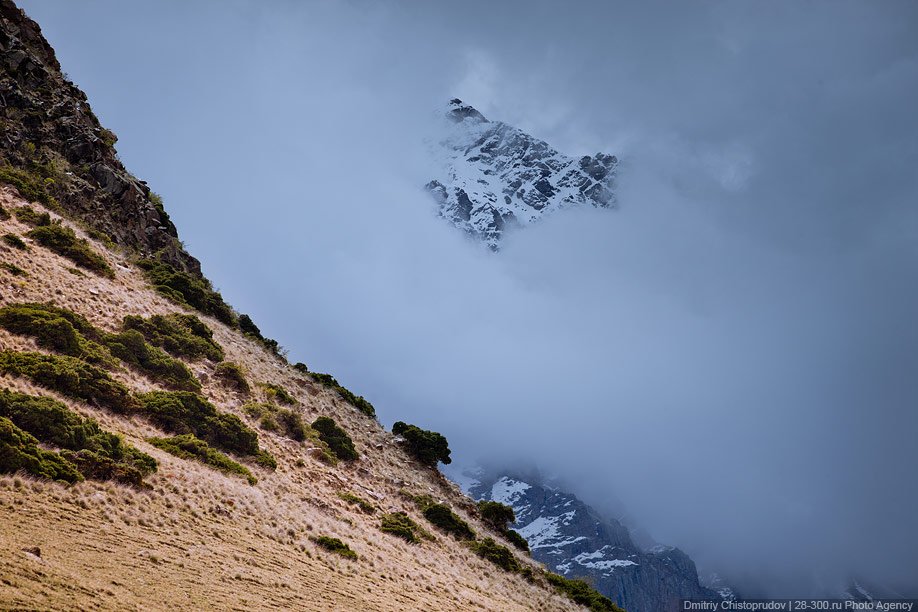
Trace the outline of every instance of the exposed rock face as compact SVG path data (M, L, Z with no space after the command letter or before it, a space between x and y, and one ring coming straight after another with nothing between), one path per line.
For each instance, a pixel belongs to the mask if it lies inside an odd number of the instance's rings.
M160 258L181 269L200 274L200 263L183 250L177 239L176 228L144 182L138 180L124 169L113 147L115 135L101 126L88 104L85 94L64 77L53 50L44 38L38 25L9 0L0 1L0 165L22 170L39 180L67 215L107 235L116 243L147 255L158 253Z
M645 552L634 544L627 527L615 520L605 519L575 496L541 483L534 477L499 473L488 474L478 473L474 480L464 483L472 498L493 500L512 506L518 520L514 528L528 540L533 557L561 575L572 578L585 577L599 591L630 612L659 612L680 610L679 598L733 598L732 592L724 585L722 594L700 585L695 563L678 548L659 545Z
M502 122L488 120L478 110L454 98L447 106L445 136L433 146L433 153L444 171L426 186L437 204L438 214L469 234L482 240L496 251L507 228L526 225L561 209L581 205L605 208L615 206L614 186L618 161L615 156L601 153L576 159L561 154L546 143Z

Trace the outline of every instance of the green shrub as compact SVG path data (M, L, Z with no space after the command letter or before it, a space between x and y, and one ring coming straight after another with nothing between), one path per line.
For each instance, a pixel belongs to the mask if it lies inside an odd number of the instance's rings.
M404 512L396 512L381 515L380 531L402 538L410 543L417 543L420 537L432 540L432 536L421 528Z
M1 351L0 356L0 372L29 378L38 385L59 392L64 395L99 405L120 413L127 413L137 408L137 402L133 399L125 386L111 378L109 374L97 367L70 356L51 355L29 352Z
M401 436L405 439L408 452L424 465L431 467L436 467L438 461L447 464L451 463L450 452L446 438L436 432L426 430L399 421L393 424L392 433Z
M38 175L19 168L14 168L10 166L0 167L0 181L10 184L16 187L22 197L29 201L37 201L56 209L59 205L53 196L48 193L45 186L46 184L42 177Z
M119 462L100 454L87 449L77 451L61 450L60 455L76 466L85 478L97 480L111 480L138 487L143 486L144 472L135 466L123 462Z
M470 548L479 556L488 560L505 570L511 572L520 572L522 568L518 561L511 551L506 547L499 544L489 537L479 541L469 543Z
M56 453L38 448L38 441L31 435L14 425L8 418L0 417L0 472L13 473L21 470L38 477L73 483L84 480L77 467Z
M7 262L0 262L0 268L4 269L14 276L23 277L28 276L28 273L20 267L14 264Z
M280 385L269 383L264 383L260 385L263 388L265 395L269 401L276 401L279 403L289 405L294 405L298 403L296 399L285 389Z
M286 436L296 441L301 442L306 439L306 429L301 416L299 414L287 409L280 409L277 413L277 420L284 431Z
M427 508L437 503L435 499L430 494L420 494L416 495L405 489L400 489L399 494L415 504L422 512Z
M371 514L375 513L376 509L374 505L361 498L358 496L348 492L340 492L338 495L341 499L350 504L358 507L363 512L367 514Z
M280 431L280 426L274 413L272 413L263 415L259 421L259 427L266 431L276 432Z
M219 449L255 457L260 456L257 434L234 415L217 412L216 408L200 395L185 391L155 391L137 395L151 421L168 432L180 435L191 433Z
M11 218L11 214L2 206L0 206L0 221L5 221L10 219Z
M223 349L213 340L213 331L197 317L189 314L173 313L168 315L155 315L147 319L131 315L125 317L123 321L123 329L139 331L149 343L163 349L174 356L195 359L205 357L215 362L223 361L224 355Z
M182 362L171 357L162 350L147 343L141 333L135 330L128 330L114 334L107 334L104 339L104 344L113 355L141 372L152 380L159 382L172 389L188 391L200 391L201 385L189 368Z
M283 351L277 341L269 338L265 337L257 326L247 314L240 314L238 318L239 329L245 334L253 338L259 342L273 354L279 356L283 356Z
M8 305L0 309L0 326L13 333L33 337L39 346L96 364L111 364L111 358L107 350L97 343L86 338L87 333L92 337L98 337L96 330L86 319L67 310L49 304L21 303Z
M277 461L270 453L264 450L259 450L253 457L253 461L257 464L272 471L276 470L277 466Z
M27 245L18 235L11 233L7 233L2 236L4 242L9 246L16 249L25 251L29 250Z
M548 581L560 592L576 603L586 607L594 612L625 612L610 599L604 596L583 580L577 579L570 579L547 571L545 575Z
M189 306L207 315L213 316L222 322L232 327L237 327L236 318L232 310L219 293L215 291L208 280L177 269L165 262L156 260L147 259L139 261L137 265L144 271L147 278L158 292L166 297L180 304Z
M192 434L185 434L168 438L149 438L148 442L156 447L180 458L194 460L214 468L224 473L240 475L247 479L249 483L253 485L257 483L257 479L248 469L211 447L204 441L197 438Z
M530 551L528 541L517 531L508 528L500 533L516 548L527 553Z
M108 248L113 250L117 246L110 235L102 231L84 224L82 224L81 227L89 237L100 242Z
M52 220L50 216L47 212L42 212L40 213L30 206L20 206L13 210L18 221L34 227L40 227L52 225Z
M214 372L214 376L220 380L227 386L236 390L242 393L249 393L250 387L246 379L242 367L235 363L223 361L215 366Z
M304 441L312 431L303 423L302 418L299 414L287 409L282 409L268 403L249 403L242 407L243 411L252 418L258 420L261 428L268 431L281 432L287 437L299 442Z
M478 502L478 507L482 520L491 527L497 531L502 532L506 530L509 524L514 523L516 519L513 508L500 502L483 500Z
M516 518L512 507L506 505L495 501L478 501L478 508L482 520L492 528L502 535L516 548L528 552L529 546L525 538L517 532L509 528L509 524L515 523Z
M376 416L375 409L372 404L361 396L357 396L347 389L339 384L337 380L329 374L319 373L309 373L315 381L332 390L337 392L344 400L350 403L356 408L364 414L373 418Z
M339 539L326 536L320 536L311 538L316 544L325 549L346 558L355 560L358 558L356 553L346 544Z
M435 526L441 530L452 535L458 539L463 540L473 540L475 537L475 533L468 524L452 511L450 507L444 504L432 504L423 510L424 517Z
M27 235L39 244L72 261L78 266L109 278L114 278L114 272L103 257L94 251L86 240L77 237L73 230L59 223L54 223L33 228Z
M301 362L296 362L292 367L299 372L305 374L309 372L308 368L306 364Z
M328 417L320 417L312 424L312 428L317 431L320 439L327 444L330 450L338 459L346 461L356 460L359 456L354 447L353 442L346 432L337 425L334 420Z
M242 410L249 416L254 419L259 420L269 416L273 417L274 413L276 412L277 408L271 404L251 402L242 406Z
M53 398L33 396L0 389L0 416L10 419L15 425L37 438L41 442L70 451L62 455L76 465L86 478L117 480L139 486L144 477L156 471L157 464L153 458L125 443L121 437L101 429L96 421L80 416Z

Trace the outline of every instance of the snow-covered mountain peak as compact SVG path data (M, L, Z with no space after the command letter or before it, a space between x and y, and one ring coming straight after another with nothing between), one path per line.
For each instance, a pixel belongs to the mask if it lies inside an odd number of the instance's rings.
M441 135L431 143L431 152L438 174L425 186L436 202L439 215L470 235L483 241L496 251L505 231L527 225L565 208L584 205L602 208L614 207L616 203L614 189L618 161L616 156L602 153L576 158L561 154L547 143L503 122L489 120L473 107L456 98L447 104Z

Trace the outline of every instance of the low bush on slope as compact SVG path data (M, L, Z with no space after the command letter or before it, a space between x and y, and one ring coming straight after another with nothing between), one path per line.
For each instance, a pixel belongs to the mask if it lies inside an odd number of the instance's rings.
M232 327L237 327L236 317L229 305L225 302L219 292L215 291L208 280L177 269L165 262L157 260L146 259L138 262L138 266L143 270L147 278L158 292L177 303L193 308L207 315L213 316L222 322Z
M39 227L51 225L52 221L50 215L46 212L42 212L40 213L30 206L21 206L14 209L15 217L21 222L34 227Z
M364 414L372 418L376 416L375 409L371 403L361 396L356 395L338 383L336 379L329 374L317 373L310 373L310 376L317 382L336 392L347 402L351 404ZM307 369L304 364L303 369Z
M146 375L151 379L173 389L188 391L200 391L201 385L189 368L182 362L171 357L163 350L148 344L141 333L135 330L129 330L114 334L106 334L104 338L105 345L113 355Z
M428 532L423 529L404 512L396 512L381 515L380 530L385 533L399 537L410 543L415 543L419 542L421 538L433 540L433 536Z
M408 452L424 465L434 468L440 462L447 464L451 463L450 452L446 438L439 433L422 429L416 426L397 421L392 428L393 434L401 436L405 439L406 448Z
M149 438L148 442L160 449L180 458L198 461L225 473L239 475L247 479L249 483L253 485L257 483L257 479L248 469L211 447L204 441L199 439L192 434L186 434L167 438Z
M270 455L260 449L256 432L248 427L235 415L218 412L214 406L201 396L194 393L182 391L155 391L137 395L144 411L150 420L166 431L178 435L191 434L220 449L255 458L258 463L272 469L276 467L276 463Z
M423 514L426 519L439 529L451 535L460 540L475 540L475 533L467 523L452 511L450 507L444 504L437 503L429 506L424 509Z
M44 450L38 447L38 441L32 436L15 425L8 418L0 417L0 472L10 473L22 470L34 476L71 483L79 482L83 479L81 474L74 465L56 453Z
M328 417L319 417L311 426L318 433L320 440L326 443L331 451L338 459L346 461L356 460L359 456L354 447L353 442L346 432L337 425L334 420Z
M111 358L107 351L99 342L101 335L84 317L50 304L28 303L8 305L0 309L0 326L13 333L33 337L39 346L95 364L111 364Z
M509 524L516 522L515 514L512 507L506 505L495 501L483 501L478 502L479 513L483 521L496 531L505 537L512 545L521 550L528 552L529 548L528 543L524 537L517 532L509 528Z
M130 315L123 319L123 329L139 331L149 343L163 349L174 356L195 359L205 357L215 362L221 361L224 357L223 349L213 340L213 331L194 315L177 313L166 315L157 315L147 318Z
M269 383L264 383L261 386L267 399L270 401L275 401L282 404L290 405L294 405L298 403L296 399L283 387L280 385Z
M491 538L485 538L480 541L469 542L468 544L472 551L481 557L490 561L505 570L511 572L520 572L524 569L509 548L499 544Z
M225 361L218 364L214 370L214 376L221 381L228 387L236 390L242 393L249 393L250 387L247 381L242 367L235 363Z
M114 278L114 272L107 262L105 258L93 250L90 244L85 240L77 237L72 229L58 223L52 223L48 225L44 225L33 228L27 235L37 243L72 261L78 266L108 278Z
M39 202L56 209L59 205L55 198L49 194L46 188L46 183L44 178L39 175L20 168L15 168L11 166L0 167L0 182L8 183L16 187L22 197L27 200Z
M127 413L136 409L138 404L124 385L112 379L108 373L97 367L74 357L30 352L7 351L0 352L0 372L29 378L36 384L70 397L108 408L119 413Z
M285 352L276 340L265 337L257 326L247 314L240 314L238 318L238 325L240 330L245 334L255 339L274 355L283 357Z
M271 404L263 403L250 403L243 406L243 411L251 417L259 421L259 426L265 430L280 433L296 441L303 442L311 433L318 438L318 432L312 432L308 426L304 423L300 415L288 409L279 408Z
M355 560L358 558L356 553L346 544L339 539L327 536L320 536L311 538L315 543L324 549L349 559Z
M5 244L13 248L24 251L28 251L29 249L27 245L20 237L15 234L11 233L5 233L2 238Z
M461 540L475 540L475 533L467 523L452 511L448 505L436 502L433 497L427 494L416 495L404 489L399 493L414 503L429 522L439 529Z
M102 430L95 420L82 417L52 398L33 396L0 389L0 416L10 419L16 426L32 435L43 443L63 449L62 456L77 466L85 477L99 479L111 479L139 486L143 478L156 470L157 465L154 459L125 443L120 436Z
M340 498L349 504L358 508L365 514L374 514L376 510L375 506L369 502L358 496L348 492L342 492L338 494Z
M0 310L0 326L11 332L34 337L40 346L99 365L114 366L112 356L116 357L150 378L171 388L181 390L200 390L200 384L185 364L167 355L163 350L148 344L141 333L132 329L114 334L104 333L97 329L82 316L51 304L25 303L9 305Z
M15 265L8 262L0 262L0 268L8 272L13 276L18 277L26 277L30 275L27 272L18 266Z
M625 612L610 599L604 596L583 580L566 578L550 572L545 572L546 578L558 591L577 603L586 607L594 612Z

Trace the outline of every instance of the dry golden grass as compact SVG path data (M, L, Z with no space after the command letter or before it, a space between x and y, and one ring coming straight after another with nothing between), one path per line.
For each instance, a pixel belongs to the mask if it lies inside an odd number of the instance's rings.
M339 492L351 492L373 502L381 512L406 511L423 525L423 517L398 491L429 494L449 504L481 534L486 528L468 513L474 505L452 483L412 462L380 425L268 353L261 346L213 319L199 315L214 331L215 340L225 348L226 359L242 365L257 397L257 383L279 383L297 398L305 422L329 415L350 433L362 459L332 467L318 461L309 445L259 431L260 444L279 460L276 473L249 465L259 479L257 486L167 454L146 443L143 438L163 434L141 418L128 419L61 396L15 377L0 376L0 387L53 396L81 414L92 417L159 461L159 471L148 479L150 490L138 490L107 482L89 481L70 487L17 475L0 476L0 609L155 609L438 610L569 610L577 607L545 587L506 573L480 559L451 538L439 535L435 541L412 545L378 531L379 513L367 516L338 497ZM72 263L34 244L26 252L0 246L0 260L23 268L29 276L19 278L0 268L0 306L21 301L50 301L83 315L102 329L115 330L126 314L165 314L181 310L148 287L140 272L130 266L128 257L89 240L117 272L114 279L71 273ZM239 408L252 397L227 389L212 377L213 364L204 360L189 364L203 384L203 394L221 410L235 413L258 428ZM344 559L315 546L309 536L338 536L360 556L356 562ZM32 340L0 330L0 349L38 350ZM157 388L141 375L123 371L115 376L136 391ZM0 232L23 236L28 228L14 218L0 223ZM14 192L0 186L0 205L10 209L21 204Z

